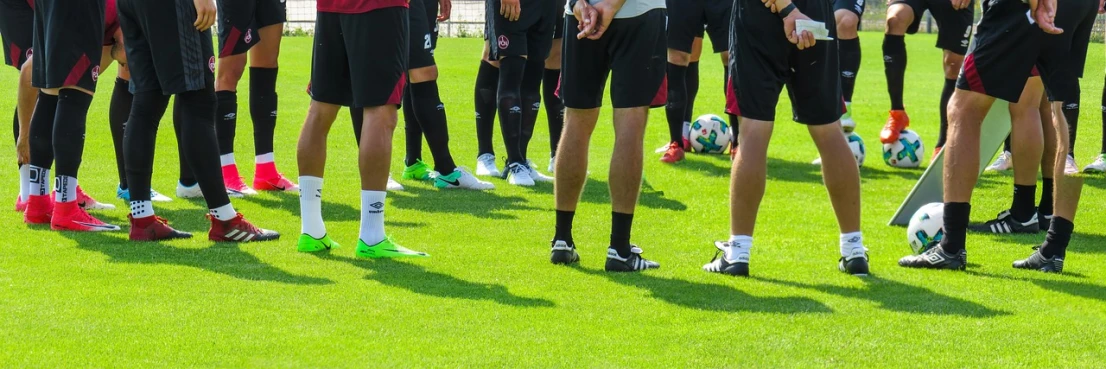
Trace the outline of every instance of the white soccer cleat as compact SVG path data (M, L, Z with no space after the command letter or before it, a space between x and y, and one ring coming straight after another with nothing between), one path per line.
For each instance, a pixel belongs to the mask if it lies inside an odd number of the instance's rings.
M1065 174L1075 174L1080 172L1073 156L1069 155L1066 157L1065 168Z
M486 176L501 177L502 173L496 165L496 158L493 154L485 153L477 157L477 164L476 175L481 176Z
M185 186L178 182L176 189L176 196L183 199L202 198L203 194L198 184L194 184L191 186Z
M466 169L458 167L454 172L447 175L438 174L434 179L434 186L441 189L458 189L481 190L491 190L496 187L491 183L479 180Z
M151 193L150 194L152 203L153 202L170 202L173 200L172 199L156 191L151 189Z
M1101 173L1106 172L1106 154L1100 154L1092 163L1087 165L1083 170L1086 173Z
M1007 151L1003 151L985 170L986 172L1005 171L1012 169L1012 156L1011 152Z
M519 163L513 163L508 166L508 183L512 185L523 186L534 186L535 182L533 178L530 176L531 168Z
M389 175L388 180L386 187L386 190L391 191L400 191L404 190L404 188L400 183L396 181L390 176Z
M811 162L812 165L821 167L820 166L822 165L822 161L820 157L815 159Z
M77 196L77 201L80 208L86 210L112 210L116 209L116 206L112 204L104 203L98 201L83 191L83 190L79 185L76 190Z
M554 177L545 175L541 173L537 170L536 165L532 161L532 160L527 159L527 166L531 172L529 174L533 181L538 182L546 182L550 183L554 182Z

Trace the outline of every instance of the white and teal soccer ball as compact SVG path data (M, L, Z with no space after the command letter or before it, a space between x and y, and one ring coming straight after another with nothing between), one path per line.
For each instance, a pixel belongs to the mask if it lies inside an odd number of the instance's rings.
M932 242L940 241L944 237L943 220L943 203L930 203L919 208L911 218L907 228L907 239L912 250L915 254L919 254L925 251L930 247Z
M724 153L729 146L732 138L732 133L727 123L717 115L708 114L698 117L691 125L689 131L689 139L691 147L695 152L719 154Z
M903 130L900 135L897 141L887 144L883 144L883 154L884 162L892 167L907 168L916 168L920 166L922 161L925 150L921 139L914 131L908 130Z
M853 154L858 166L863 165L865 158L866 147L863 140L856 132L852 132L845 135L848 144Z

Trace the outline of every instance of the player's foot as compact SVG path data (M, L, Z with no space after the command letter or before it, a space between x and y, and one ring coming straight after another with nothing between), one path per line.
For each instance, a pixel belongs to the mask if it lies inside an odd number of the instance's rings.
M274 177L265 178L255 177L253 184L254 189L257 191L276 191L299 192L299 186L286 177L281 173L278 172Z
M910 268L940 269L963 270L966 268L966 252L962 251L959 255L953 255L948 253L938 244L928 248L926 251L918 255L911 255L901 258L898 262L900 266Z
M368 245L363 241L359 240L355 253L356 256L362 258L395 258L418 257L430 257L427 253L411 250L396 244L389 238L387 238L374 245Z
M203 194L197 182L190 186L186 186L178 182L176 189L176 194L178 198L186 199L197 198L202 198Z
M1079 173L1080 171L1077 165L1073 156L1067 155L1065 163L1065 174L1069 175Z
M1100 154L1094 161L1086 166L1083 170L1086 173L1102 173L1106 172L1106 154Z
M496 157L492 154L486 153L478 156L477 160L476 175L481 176L501 177L502 173L497 166L496 161Z
M653 153L665 153L669 148L671 144L671 142L666 142L663 146L659 147L653 151L655 152Z
M315 252L329 250L340 247L338 243L334 241L327 235L323 235L322 238L315 238L305 233L300 235L297 245L297 250L300 252Z
M490 190L496 187L491 183L479 180L466 169L458 167L451 173L447 175L438 174L434 179L434 186L441 189L452 189L456 188L460 189L481 190Z
M416 160L416 162L410 166L406 166L400 178L406 179L425 180L430 179L430 175L432 171L431 167L423 162L422 160Z
M989 172L1006 171L1012 169L1012 153L1009 151L1003 151L984 171Z
M841 257L838 264L839 270L842 272L857 276L867 276L869 273L869 267L867 251L864 247L857 247L859 248L854 248L850 255Z
M812 165L816 166L820 166L822 165L822 161L820 157L818 157L811 162Z
M158 216L154 216L136 219L129 215L128 216L131 228L129 234L130 241L154 241L170 239L184 239L193 237L191 233L183 232L174 229L169 226L167 220Z
M893 143L898 140L901 131L909 127L909 118L904 110L891 110L889 113L889 117L885 125L882 129L880 135L880 141L886 144Z
M108 231L116 231L121 229L118 226L105 223L90 215L76 202L67 202L65 203L55 203L53 213L50 220L51 229L58 231L74 231L85 232Z
M209 214L208 217L211 222L211 227L209 231L209 240L216 242L252 242L276 240L281 236L278 232L257 227L245 219L241 213L238 213L235 218L227 221L220 220Z
M621 257L614 248L608 248L608 253L605 268L606 272L634 272L643 271L649 269L656 269L660 267L658 263L645 259L641 255L643 250L636 246L631 245L631 254L627 257Z
M400 183L396 181L390 176L389 175L386 187L387 192L388 191L400 191L404 190L404 187Z
M24 222L28 224L49 224L53 213L54 199L52 195L30 195L24 210Z
M23 200L21 197L17 196L17 198L15 204L15 210L18 212L24 212L27 206L28 202Z
M999 234L1022 233L1038 233L1040 228L1036 211L1029 220L1023 222L1014 219L1010 210L1004 210L997 215L996 219L990 220L982 224L969 225L968 229L975 232L979 232Z
M255 190L245 185L240 176L237 168L235 164L221 166L224 184L228 195L231 197L242 197L258 194Z
M549 165L547 169L548 172L553 173L555 172L555 157L551 157L549 161Z
M1026 259L1014 261L1012 267L1019 269L1029 269L1049 273L1062 273L1064 261L1063 257L1055 256L1048 258L1044 257L1040 252L1040 246L1035 246L1032 254Z
M534 186L535 182L533 178L530 175L530 168L521 163L513 163L508 165L508 183L512 185L523 186Z
M115 210L115 205L106 203L102 203L93 198L85 192L83 190L79 185L76 189L77 195L77 203L83 210Z
M561 264L565 265L572 264L579 262L579 256L576 251L576 248L574 244L559 240L552 241L550 261L554 264Z
M668 145L666 151L659 160L666 163L675 163L681 161L685 159L685 151L677 142L673 142Z
M716 241L715 245L718 250L709 263L703 265L702 269L708 272L726 274L733 276L749 276L749 267L750 253L748 249L738 249L731 246L730 242Z
M172 199L152 189L150 191L150 201L157 202L171 202ZM130 193L128 189L117 188L117 198L118 198L126 202L130 202Z
M852 133L855 129L856 125L855 121L851 118L851 104L846 104L846 112L841 116L840 120L843 132L847 133L845 134Z
M551 176L544 175L537 170L537 166L532 161L528 159L526 165L530 171L530 177L536 182L545 182L550 183L554 182L555 178Z

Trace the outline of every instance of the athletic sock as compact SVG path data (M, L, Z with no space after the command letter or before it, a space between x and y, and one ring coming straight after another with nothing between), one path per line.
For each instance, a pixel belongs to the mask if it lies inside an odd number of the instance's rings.
M864 249L862 233L858 231L859 232L843 233L840 236L840 253L842 257L847 257L852 256L854 250L858 249Z
M1015 184L1014 187L1012 204L1010 210L1013 217L1016 221L1023 222L1029 220L1033 215L1035 210L1034 205L1036 193L1036 185L1019 185Z
M50 169L32 165L28 165L28 183L27 181L30 196L43 196L50 193ZM24 199L25 202L29 197Z
M940 100L939 112L940 122L940 128L938 142L936 147L943 147L947 141L948 125L947 107L952 95L955 90L956 80L954 79L945 79L945 81Z
M156 142L158 127L169 101L169 97L162 94L158 91L139 92L133 99L133 107L130 113L125 133L126 138L123 144L123 155L125 159L125 171L128 187L131 191L131 201L150 200L150 190L154 164L154 155L156 151ZM185 146L179 142L177 146ZM205 148L210 150L211 146Z
M685 82L687 94L687 98L685 101L685 112L684 123L689 122L693 119L694 111L694 106L700 85L699 76L699 61L692 61L687 66ZM726 69L724 65L724 70Z
M845 101L852 101L856 79L861 63L861 51L859 38L851 39L840 39L839 43L842 93Z
M616 250L619 256L623 258L628 258L631 253L631 246L629 242L633 218L633 213L629 214L616 212L612 212L612 229L610 237L610 247Z
M185 149L186 156L194 172L197 181L209 209L219 208L230 203L226 190L220 166L219 153L211 148L217 144L216 129L216 94L213 89L214 82L209 75L205 89L180 93L176 95L176 104L181 106L181 122L182 140L181 144Z
M254 129L253 134L255 151L255 155L260 155L274 152L274 143L275 127L277 122L278 98L276 87L278 68L271 68L249 67L249 107Z
M1064 116L1068 123L1069 137L1069 150L1068 155L1074 157L1079 117L1080 102L1079 89L1074 89L1075 94L1075 98L1069 101L1064 101L1061 109Z
M276 168L274 153L270 152L268 153L255 156L255 170L254 177L260 179L275 179L280 175Z
M686 115L687 88L686 81L687 67L669 63L667 65L667 81L668 90L667 94L668 100L665 109L670 136L670 142L682 142L682 137L683 125Z
M60 203L65 203L77 201L77 189L78 185L77 178L64 175L56 175L55 180L55 202Z
M130 209L130 214L133 219L138 219L150 217L155 215L151 200L139 200L137 201L129 201Z
M888 91L891 102L891 110L904 110L903 101L904 81L907 62L907 54L906 50L905 39L903 35L895 35L885 34L882 47L885 65L885 76L887 81Z
M321 194L323 186L323 178L311 176L299 176L300 192L301 232L317 239L321 238L327 234L324 222L321 213Z
M541 109L541 83L543 78L544 66L544 61L540 60L527 60L524 72L520 90L523 111L520 135L520 147L521 159L525 162L529 161L528 152L529 144L532 139L539 113Z
M379 243L385 239L384 224L384 215L386 191L381 191L361 190L361 217L359 239L368 245L374 245Z
M175 137L177 140L177 146L179 166L179 176L178 181L181 186L190 187L197 185L197 181L187 155L185 151L186 149L182 142L181 122L183 122L181 115L181 109L179 104L174 104L173 113L173 124Z
M29 129L30 139L30 164L39 168L51 168L54 161L53 134L58 102L59 100L57 95L51 95L44 93L39 93L31 120Z
M112 137L117 168L119 189L128 189L125 166L123 142L126 124L132 107L133 97L129 90L129 81L120 78L116 78L109 106L109 120L110 132Z
M554 241L558 240L573 244L573 239L572 230L575 211L568 211L556 210L556 220Z
M228 202L227 204L214 208L210 209L209 211L212 216L221 221L228 221L234 219L238 214L231 204Z
M1106 154L1106 123L1102 124L1102 131L1100 149L1100 154ZM1106 122L1106 87L1106 82L1104 82L1102 99L1101 102L1101 107L1103 122Z
M425 137L434 160L435 170L443 174L450 174L457 168L450 152L447 117L444 104L441 100L437 80L426 81L426 82L408 84L408 92L412 105L413 112L422 133Z
M409 84L406 91L402 97L401 109L403 113L405 146L404 166L409 166L413 165L418 161L422 159L423 137L423 130L417 116L412 98L412 90L413 84Z
M500 75L497 99L497 106L503 138L507 152L507 164L524 163L524 156L521 149L521 140L523 113L521 97L521 86L526 65L526 59L519 57L507 57L500 60Z
M236 165L236 162L234 157L234 153L228 153L226 154L222 154L219 156L220 162L220 166Z
M28 164L23 164L19 166L20 191L19 197L20 201L27 201L31 193L30 186L30 170L31 166Z
M217 91L216 94L217 103L216 108L216 137L218 140L218 153L222 155L234 152L234 143L236 132L237 113L238 107L236 91Z
M556 96L556 91L559 86L560 80L560 69L545 69L543 74L542 89L542 94L548 121L549 128L550 148L550 157L555 156L564 126L564 104L560 97Z
M55 116L53 138L53 145L56 176L77 178L80 165L82 161L86 129L86 124L89 107L92 101L92 95L73 89L62 89L58 95L57 111Z
M735 254L747 254L751 253L751 248L753 244L753 237L746 235L731 235L729 241L730 247L724 249L723 251L727 260L733 260L736 258Z
M1070 241L1071 236L1073 232L1074 226L1073 222L1062 217L1057 216L1053 218L1049 229L1046 236L1046 239L1039 251L1043 257L1050 258L1056 256L1063 258L1066 256L1066 249Z
M971 206L970 203L946 202L944 206L944 213L945 235L939 243L945 252L955 255L965 248L966 238L966 230L969 223Z
M1052 215L1054 210L1053 211L1054 182L1053 178L1042 178L1042 193L1038 208L1038 212L1043 215Z
M474 97L476 128L478 144L478 154L494 154L493 138L497 101L497 95L499 79L499 69L485 61L481 61L476 78Z

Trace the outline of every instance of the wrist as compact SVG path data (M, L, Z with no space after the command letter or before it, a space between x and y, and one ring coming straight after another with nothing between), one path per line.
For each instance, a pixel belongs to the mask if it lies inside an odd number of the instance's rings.
M780 9L777 14L782 19L786 18L797 10L796 6L792 3L788 3L788 4L781 8Z

